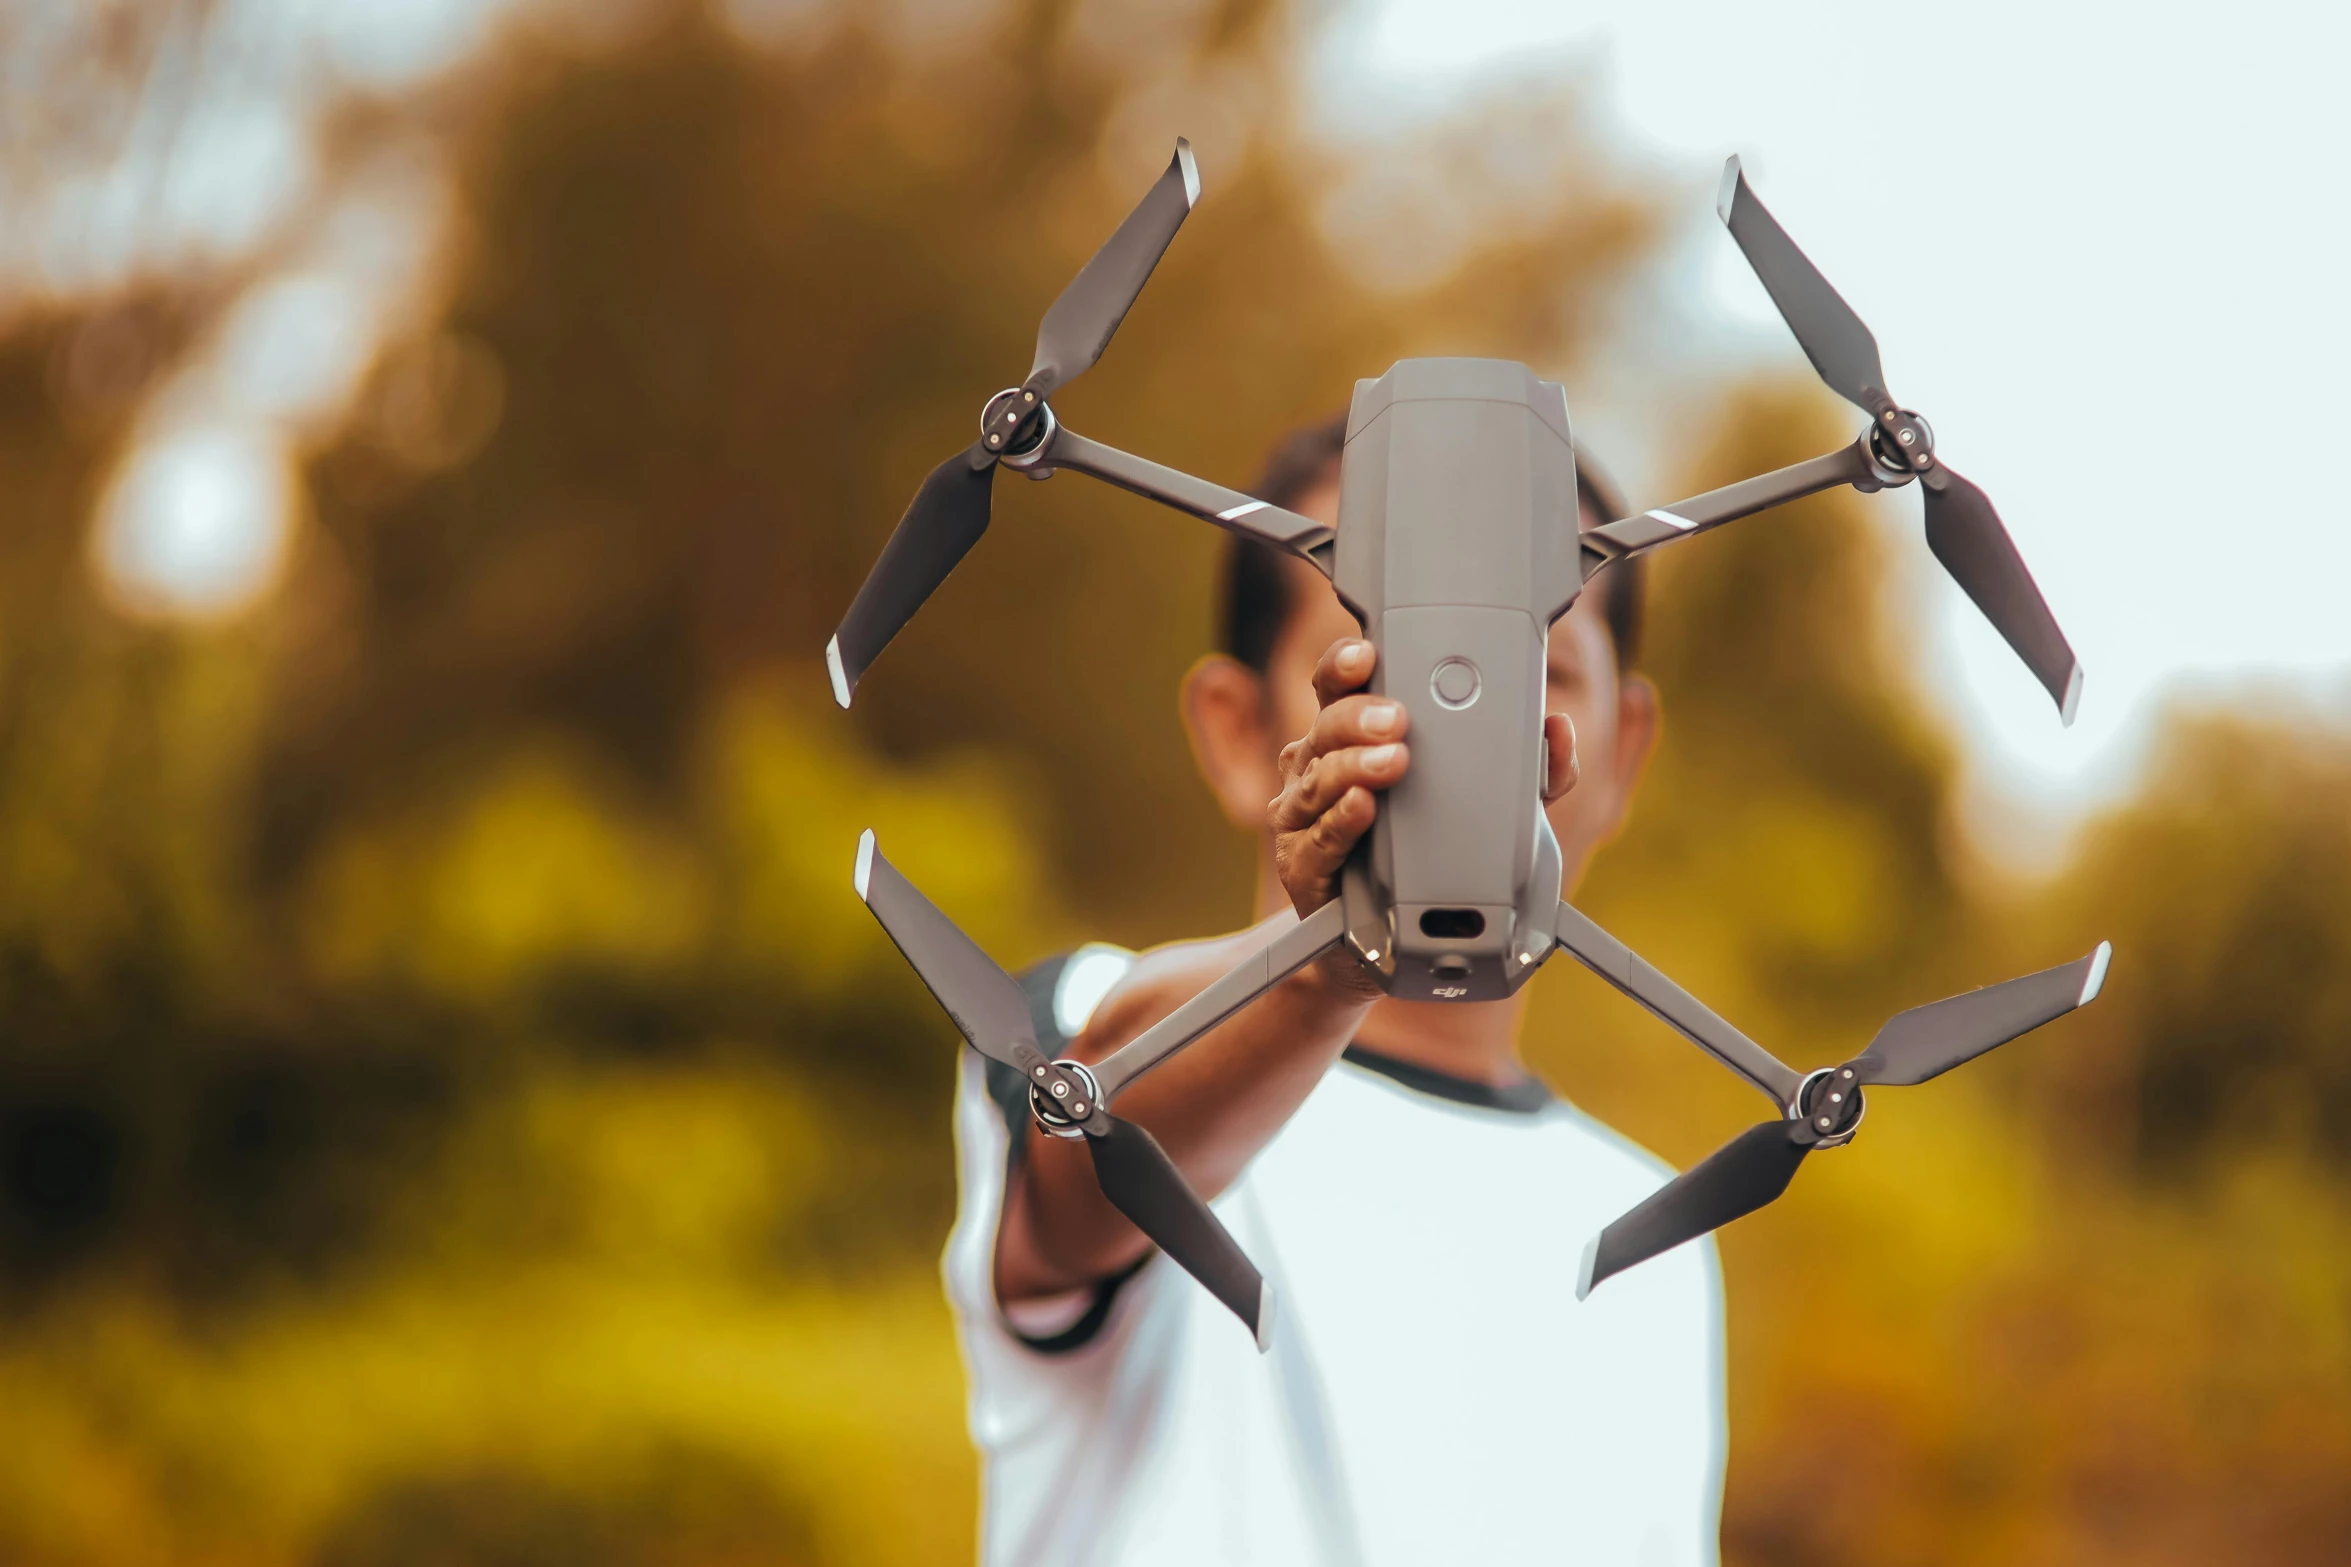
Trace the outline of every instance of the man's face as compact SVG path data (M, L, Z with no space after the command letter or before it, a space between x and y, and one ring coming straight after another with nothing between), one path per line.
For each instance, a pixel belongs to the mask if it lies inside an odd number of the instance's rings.
M1546 712L1567 714L1575 727L1578 783L1547 809L1572 883L1587 858L1620 824L1655 733L1655 693L1639 677L1621 678L1604 612L1605 587L1585 593L1549 631ZM1311 682L1315 665L1334 640L1361 636L1361 630L1325 578L1303 562L1287 561L1292 612L1273 650L1266 677L1267 766L1281 745L1310 731L1319 708ZM1339 492L1336 477L1312 490L1293 510L1335 527Z

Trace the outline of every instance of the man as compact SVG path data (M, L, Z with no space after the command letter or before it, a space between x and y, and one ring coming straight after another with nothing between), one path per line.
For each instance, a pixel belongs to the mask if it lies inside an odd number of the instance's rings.
M1661 1256L1579 1304L1576 1276L1585 1240L1669 1178L1667 1167L1551 1095L1517 1055L1523 1000L1440 1005L1387 1000L1342 950L1289 979L1122 1094L1119 1113L1149 1128L1273 1285L1281 1304L1270 1353L1104 1200L1084 1151L1030 1126L1019 1076L965 1052L957 1118L962 1203L944 1264L970 1379L970 1425L986 1465L982 1554L989 1563L1714 1562L1724 1446L1720 1282L1711 1240ZM1096 946L1025 976L1045 1051L1096 1061L1168 1013L1281 928L1335 898L1340 864L1412 757L1403 709L1365 693L1373 654L1323 578L1303 564L1236 540L1225 573L1224 648L1186 676L1181 707L1200 772L1232 823L1260 839L1256 927L1132 956ZM1601 576L1550 633L1548 661L1549 811L1570 888L1623 819L1659 726L1655 689L1628 668L1637 642L1639 581L1621 566ZM1335 525L1343 420L1304 431L1282 446L1255 495ZM1584 476L1584 527L1620 514Z

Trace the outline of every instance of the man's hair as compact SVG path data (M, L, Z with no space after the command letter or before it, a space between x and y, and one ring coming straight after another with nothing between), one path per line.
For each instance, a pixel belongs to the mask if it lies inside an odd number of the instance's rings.
M1268 671L1275 646L1291 612L1291 578L1283 552L1259 540L1235 534L1228 539L1220 578L1219 648L1262 676ZM1267 504L1290 509L1338 470L1345 445L1347 417L1345 413L1294 430L1276 445L1249 494ZM1605 596L1602 608L1621 670L1633 668L1638 658L1643 606L1643 562L1637 559L1613 563L1600 571L1591 588ZM1620 494L1580 447L1575 454L1579 503L1609 522L1627 514Z

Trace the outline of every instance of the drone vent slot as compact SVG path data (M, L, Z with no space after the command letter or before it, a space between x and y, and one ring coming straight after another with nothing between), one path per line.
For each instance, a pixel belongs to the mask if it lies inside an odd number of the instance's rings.
M1475 909L1451 908L1432 908L1422 912L1419 918L1419 927L1423 935L1436 939L1475 939L1483 934L1486 922L1483 913Z

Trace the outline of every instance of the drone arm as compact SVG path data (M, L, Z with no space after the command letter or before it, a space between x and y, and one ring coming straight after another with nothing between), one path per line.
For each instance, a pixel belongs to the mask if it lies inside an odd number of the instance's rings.
M1060 426L1028 466L1076 470L1226 529L1259 540L1306 559L1327 571L1328 550L1314 553L1333 539L1333 530L1313 520L1081 436Z
M1908 481L1908 474L1892 474L1874 462L1866 435L1840 450L1595 528L1582 535L1592 571L1612 560L1640 555L1655 547L1824 490L1848 484L1866 492Z
M1803 1078L1563 900L1559 906L1556 940L1571 956L1784 1108L1795 1099Z
M1107 1105L1143 1074L1218 1025L1265 992L1337 944L1344 934L1343 905L1335 899L1248 957L1152 1027L1091 1068L1101 1102Z

